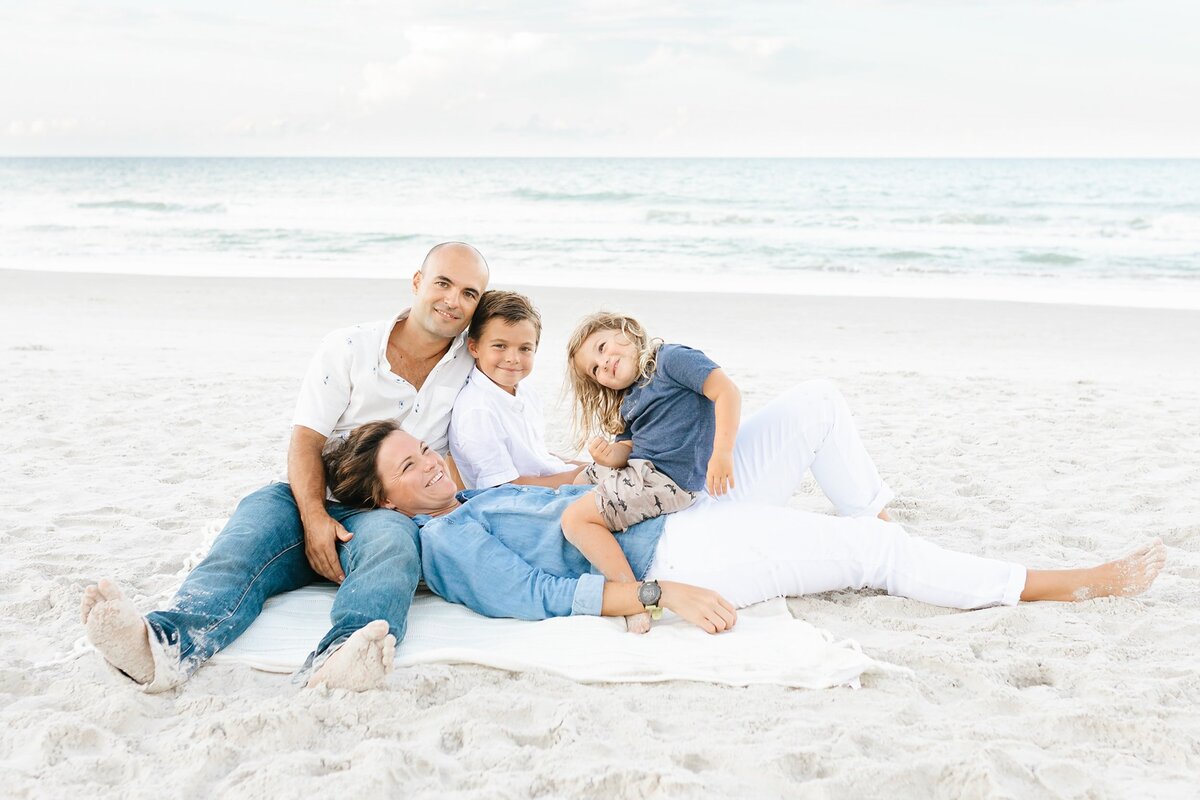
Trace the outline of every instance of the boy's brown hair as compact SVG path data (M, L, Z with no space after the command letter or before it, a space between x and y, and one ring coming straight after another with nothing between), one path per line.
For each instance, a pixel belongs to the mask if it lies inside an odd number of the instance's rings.
M540 341L540 337L542 324L540 314L528 297L516 292L500 290L491 290L484 293L476 307L468 331L468 338L478 343L487 323L494 318L499 318L510 324L528 320L533 324L535 331L535 343Z

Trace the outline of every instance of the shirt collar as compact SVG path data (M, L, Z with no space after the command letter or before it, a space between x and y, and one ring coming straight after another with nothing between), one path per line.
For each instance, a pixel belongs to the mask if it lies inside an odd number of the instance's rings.
M498 487L491 487L487 488L464 490L456 493L455 498L461 504L448 514L437 517L427 514L420 514L414 515L410 518L418 527L422 527L431 521L452 516L460 510L472 498Z
M482 372L476 365L469 376L469 381L480 387L486 392L490 392L502 402L512 405L517 405L523 401L523 393L520 384L516 387L516 395L511 395L496 384Z

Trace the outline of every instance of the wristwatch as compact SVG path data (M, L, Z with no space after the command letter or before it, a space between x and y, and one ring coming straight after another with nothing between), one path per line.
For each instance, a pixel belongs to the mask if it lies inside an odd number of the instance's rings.
M643 604L645 610L651 614L651 618L656 620L661 618L663 611L659 604L662 594L661 588L657 580L642 581L639 587L637 597L639 602Z

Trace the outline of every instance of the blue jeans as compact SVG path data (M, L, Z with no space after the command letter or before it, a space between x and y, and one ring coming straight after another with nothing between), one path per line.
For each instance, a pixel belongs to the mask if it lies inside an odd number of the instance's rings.
M169 653L178 653L180 673L189 677L200 665L243 633L254 622L268 598L324 579L310 567L304 551L304 535L298 509L288 483L274 483L245 497L213 544L208 556L187 576L168 609L147 614L148 625ZM421 574L417 526L403 514L388 510L366 510L327 502L328 513L354 535L350 542L336 544L345 576L330 612L332 626L309 659L309 663L374 619L385 619L398 641L404 637L410 606Z

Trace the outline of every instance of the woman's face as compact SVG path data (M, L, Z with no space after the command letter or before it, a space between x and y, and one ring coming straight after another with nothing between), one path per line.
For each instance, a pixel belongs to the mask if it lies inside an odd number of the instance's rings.
M406 515L429 514L441 511L454 502L457 487L450 475L441 456L411 435L402 431L393 431L381 443L376 461L377 470L385 490L386 500L383 507L400 511Z

